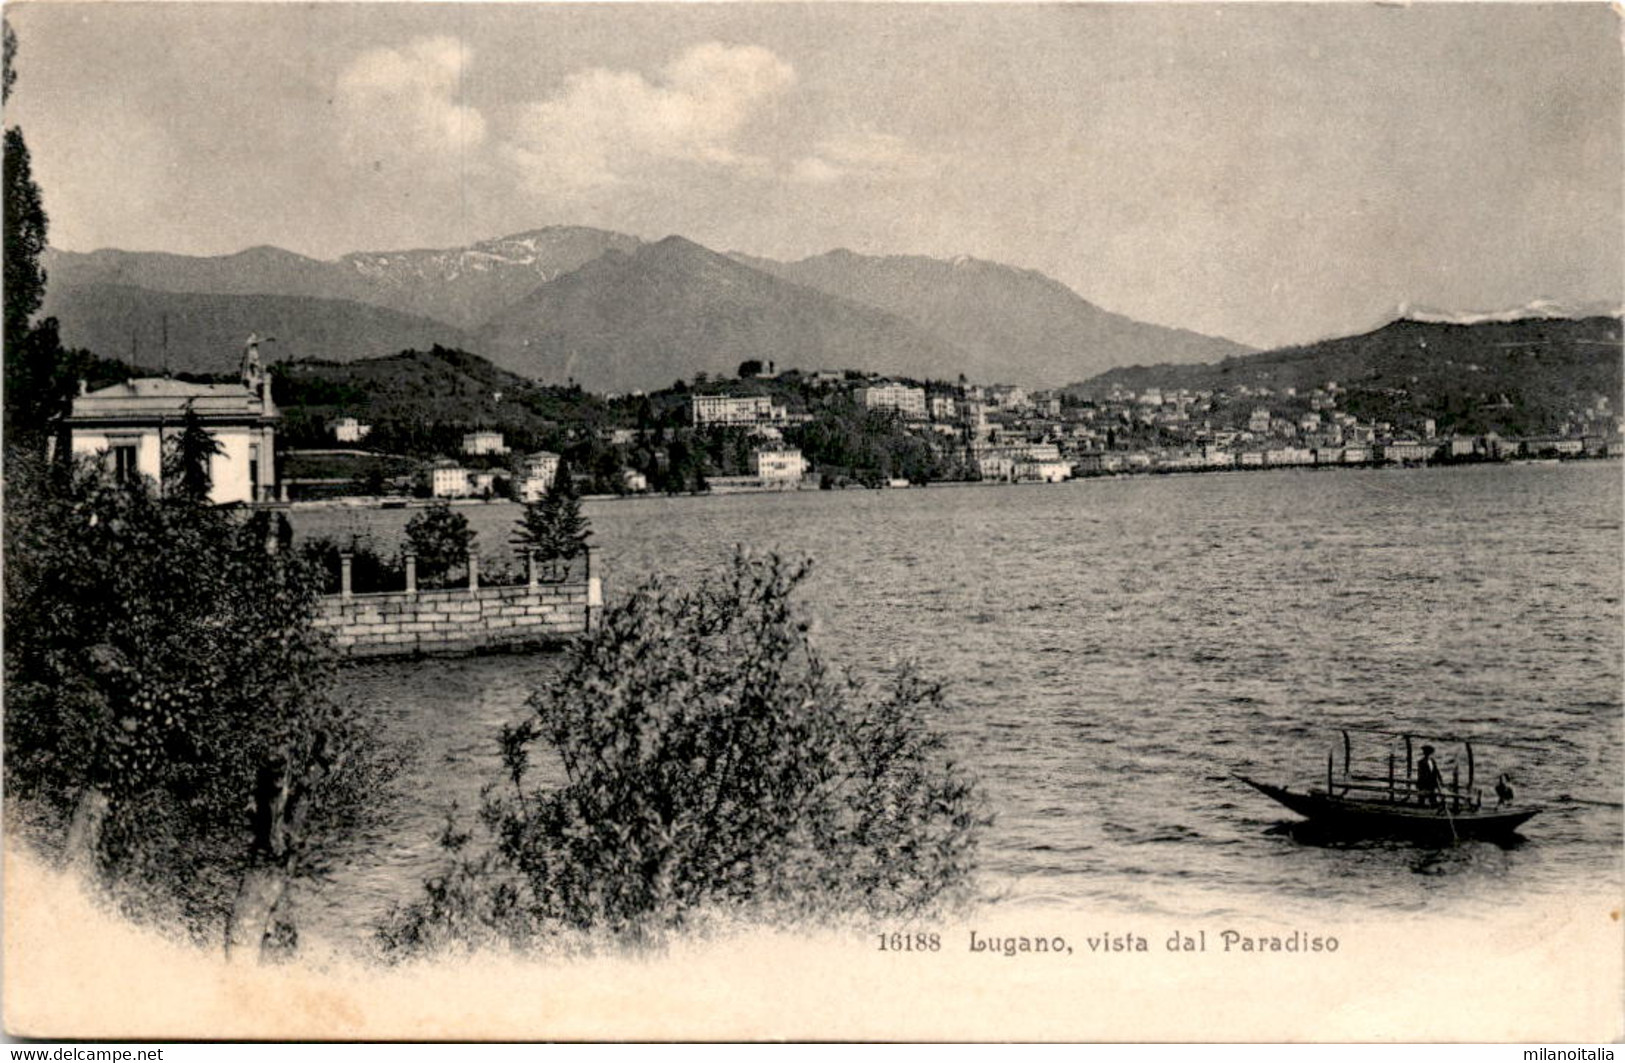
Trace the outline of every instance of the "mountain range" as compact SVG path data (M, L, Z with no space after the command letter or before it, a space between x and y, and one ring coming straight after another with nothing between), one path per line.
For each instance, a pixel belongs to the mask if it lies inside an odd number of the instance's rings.
M860 255L842 249L793 263L719 253L676 235L656 242L592 228L559 225L452 249L353 253L329 262L266 246L216 258L130 251L46 252L47 313L59 317L65 342L105 355L181 371L214 371L233 361L249 331L277 336L277 357L349 361L438 344L479 352L504 368L554 384L571 378L591 391L655 389L700 372L730 375L747 358L807 369L861 368L887 374L1052 386L1132 363L1213 361L1251 350L1231 341L1145 323L1105 311L1042 273L979 260Z

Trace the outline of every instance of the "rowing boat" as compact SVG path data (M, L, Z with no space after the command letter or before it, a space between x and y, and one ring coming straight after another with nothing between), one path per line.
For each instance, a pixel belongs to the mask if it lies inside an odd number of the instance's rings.
M1342 796L1311 788L1300 792L1238 776L1240 780L1331 833L1368 837L1399 837L1431 842L1448 842L1458 839L1497 840L1511 836L1518 827L1542 810L1537 807L1491 809L1466 807L1454 812L1448 799L1435 806Z
M1261 782L1237 773L1237 779L1308 820L1316 828L1331 834L1362 837L1396 837L1428 842L1449 842L1462 839L1502 840L1513 836L1517 828L1542 811L1539 806L1515 805L1506 800L1493 807L1487 806L1482 792L1474 787L1475 759L1471 742L1463 739L1434 739L1438 741L1460 741L1465 749L1466 785L1461 784L1459 758L1447 783L1433 766L1433 785L1423 782L1421 765L1413 765L1412 740L1428 736L1391 732L1375 732L1405 739L1404 776L1399 775L1396 755L1388 755L1386 777L1359 774L1352 770L1350 737L1346 729L1343 736L1343 772L1335 774L1333 754L1328 753L1324 788L1293 789ZM1431 754L1433 746L1423 746L1424 754Z

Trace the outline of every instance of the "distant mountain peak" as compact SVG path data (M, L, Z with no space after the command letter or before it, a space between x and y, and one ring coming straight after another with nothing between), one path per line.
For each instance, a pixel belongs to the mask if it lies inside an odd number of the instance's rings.
M681 236L671 235L653 243L645 244L631 252L633 258L653 264L672 265L703 264L712 268L725 268L735 271L745 271L753 268L714 251Z
M717 253L709 250L701 245L680 235L672 234L646 246L651 249L656 249L666 251L679 251L687 253L703 252L708 255L716 255Z
M261 244L246 248L227 257L265 257L308 260L308 257L273 245Z

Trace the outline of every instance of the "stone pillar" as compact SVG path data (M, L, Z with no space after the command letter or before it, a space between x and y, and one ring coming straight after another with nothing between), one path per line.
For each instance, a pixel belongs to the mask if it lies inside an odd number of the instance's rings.
M539 579L537 554L535 550L526 550L526 557L527 579L528 586L533 592L537 588Z
M352 577L353 555L347 551L340 554L341 568L341 584L340 593L342 598L348 598L352 596Z
M468 587L470 594L478 593L479 585L479 559L477 554L470 553L467 559L468 577Z
M414 595L417 591L416 555L412 553L406 553L404 557L405 571L405 593Z
M592 630L597 621L602 608L603 600L601 584L597 577L589 577L587 581L587 591L583 622L585 630Z
M597 579L592 574L592 548L583 545L584 580L587 587L587 595L583 613L583 628L588 631L592 630L596 617L596 609L602 605L601 588Z

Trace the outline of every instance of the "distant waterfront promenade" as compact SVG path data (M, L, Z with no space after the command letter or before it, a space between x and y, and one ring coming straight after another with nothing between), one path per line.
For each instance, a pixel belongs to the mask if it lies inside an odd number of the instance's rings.
M1509 465L1548 464L1616 460L1622 455L1615 448L1599 449L1594 452L1547 452L1545 456L1488 458L1472 456L1426 460L1284 460L1198 463L1185 460L1160 460L1145 452L1125 452L1117 460L1061 480L989 479L967 480L939 480L913 484L881 485L876 489L975 487L993 487L1178 474L1256 473L1294 469L1338 470L1377 469L1391 470L1504 464ZM511 507L511 500L499 498L423 498L397 495L376 497L351 496L271 504L275 507L304 512L364 510L414 510L441 503L472 511L491 506ZM730 497L736 495L800 492L869 490L859 483L848 483L836 488L824 488L817 479L810 477L791 487L775 485L752 488L731 483L728 490L670 493L641 492L584 494L583 502L612 503L675 497Z

